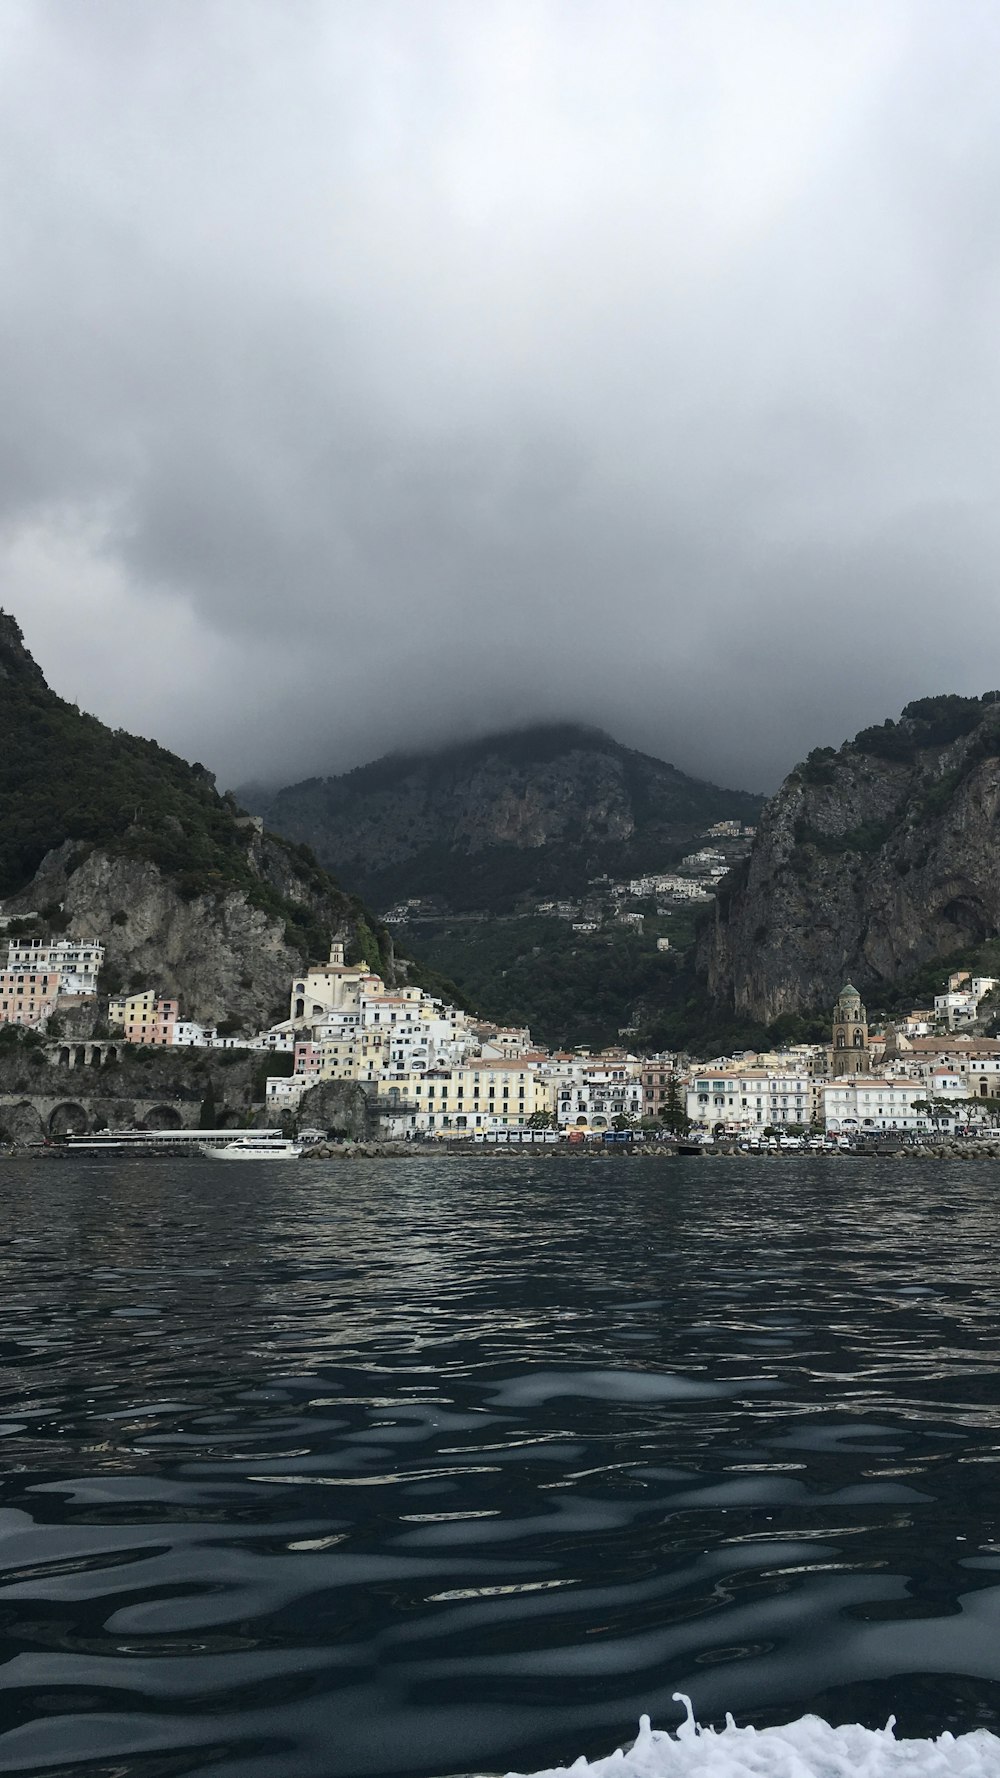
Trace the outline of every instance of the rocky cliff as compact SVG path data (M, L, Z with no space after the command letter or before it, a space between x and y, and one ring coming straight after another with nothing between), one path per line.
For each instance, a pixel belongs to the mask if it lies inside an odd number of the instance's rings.
M351 904L334 890L324 895L298 881L280 844L255 835L251 852L259 861L263 883L283 882L280 898L288 903L288 912L256 905L247 892L235 889L192 895L182 893L176 882L149 860L94 851L80 861L78 848L71 842L49 854L27 888L4 903L8 916L43 908L60 910L57 924L77 938L103 940L107 952L100 986L105 993L151 986L181 1001L183 1017L214 1023L224 1020L250 1031L287 1016L291 977L300 969L306 951L325 956L330 932L351 928Z
M947 696L910 703L899 721L863 731L839 750L817 749L790 774L759 820L757 838L747 863L725 882L699 948L699 960L716 1003L766 1023L783 1013L828 1006L848 978L877 1002L878 987L900 981L929 959L946 958L1000 932L1000 694L990 693L980 700Z
M181 999L184 1016L257 1028L287 1007L290 980L307 956L326 957L331 933L342 932L371 964L392 976L392 945L356 897L345 894L306 848L265 833L231 798L218 795L211 774L144 739L111 730L55 695L26 649L14 619L0 611L0 888L6 917L33 915L25 930L103 940L107 948L104 992L153 986Z
M574 893L590 874L662 866L671 849L682 848L709 823L725 817L753 820L761 799L692 779L671 765L620 745L602 732L569 724L508 733L422 755L391 756L342 776L310 780L255 802L271 828L308 844L347 883L371 900L388 901L399 895L440 895L452 908L494 906L530 889Z

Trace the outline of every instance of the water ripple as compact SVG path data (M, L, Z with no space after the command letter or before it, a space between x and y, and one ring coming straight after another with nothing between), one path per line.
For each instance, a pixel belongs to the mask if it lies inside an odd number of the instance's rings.
M690 1692L700 1717L780 1722L810 1710L880 1725L892 1709L909 1735L1000 1726L1000 1318L994 1278L1000 1202L992 1166L790 1160L783 1165L624 1160L598 1169L550 1157L255 1169L253 1181L208 1163L6 1165L0 1178L0 1452L0 1772L111 1777L355 1778L542 1767L628 1739L642 1711L676 1722L675 1690Z

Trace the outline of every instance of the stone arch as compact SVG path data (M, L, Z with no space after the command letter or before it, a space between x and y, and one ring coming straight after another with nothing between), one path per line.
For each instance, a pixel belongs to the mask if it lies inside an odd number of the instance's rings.
M99 1045L92 1045L89 1062L92 1067L100 1067L102 1062L102 1051Z
M162 1131L179 1129L183 1127L183 1122L180 1112L173 1105L155 1105L144 1116L141 1121L140 1128L151 1131Z
M75 1065L82 1066L86 1063L86 1044L80 1044L75 1047L73 1060Z
M72 1134L83 1134L87 1132L88 1122L86 1111L82 1106L73 1102L62 1102L54 1107L48 1119L49 1134L56 1137L62 1137Z
M39 1141L43 1138L45 1131L42 1115L30 1101L23 1100L13 1105L4 1107L0 1117L4 1129L13 1141L20 1144Z
M304 1016L304 997L296 997L294 1019L302 1019Z
M58 1058L58 1063L60 1066L69 1067L71 1060L71 1053L68 1046L63 1046L59 1049Z

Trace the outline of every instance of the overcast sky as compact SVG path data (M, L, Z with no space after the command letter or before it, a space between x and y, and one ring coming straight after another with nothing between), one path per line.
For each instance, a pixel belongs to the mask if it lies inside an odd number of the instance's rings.
M4 0L0 20L0 593L56 689L114 725L136 729L214 767L226 783L344 769L388 750L531 720L577 716L719 782L770 789L797 758L935 689L978 691L1000 685L1000 7L987 0L312 0Z

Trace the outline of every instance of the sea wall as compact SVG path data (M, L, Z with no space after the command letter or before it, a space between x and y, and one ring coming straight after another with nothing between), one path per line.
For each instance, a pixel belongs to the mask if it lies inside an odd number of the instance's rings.
M222 1128L264 1123L264 1080L270 1059L255 1052L139 1049L111 1040L33 1044L22 1042L0 1051L0 1138L20 1143L105 1128L196 1128L203 1122Z

